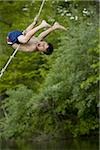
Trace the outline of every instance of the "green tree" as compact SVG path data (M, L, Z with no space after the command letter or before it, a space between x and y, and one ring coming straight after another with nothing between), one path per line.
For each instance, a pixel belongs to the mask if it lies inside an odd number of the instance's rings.
M52 20L56 19L59 21L63 18L62 23L66 25L67 20L69 28L65 33L59 33L58 36L54 35L52 39L50 38L51 41L53 41L56 48L52 56L48 58L49 57L44 56L43 58L37 54L30 57L30 54L18 54L19 65L16 65L17 62L15 58L16 63L11 65L12 75L9 70L6 78L5 76L0 82L3 83L0 85L1 89L6 89L10 87L10 91L6 92L8 96L4 101L0 108L3 110L4 116L1 117L0 124L1 136L9 138L10 137L25 137L26 135L32 137L32 135L50 134L56 136L75 136L89 135L93 134L98 131L98 115L97 111L98 97L98 45L98 13L96 9L97 7L96 3L92 2L80 2L75 1L69 2L57 1L53 1L53 3L48 2L46 9L48 8L52 9L52 5L56 4L55 7L55 11L51 12L57 14L53 17L47 16ZM27 85L23 87L22 84L19 88L20 83ZM19 9L19 4L14 3ZM31 66L31 62L35 63ZM37 67L39 63L40 68ZM15 74L17 77L13 78ZM13 72L16 67L15 73ZM10 81L9 85L6 84Z

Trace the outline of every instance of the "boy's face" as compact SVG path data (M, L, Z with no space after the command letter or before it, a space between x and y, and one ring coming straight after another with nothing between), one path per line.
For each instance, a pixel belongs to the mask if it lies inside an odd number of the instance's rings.
M49 47L47 42L43 41L39 41L41 42L37 43L37 47L36 45L38 51L43 52L45 52L48 47Z

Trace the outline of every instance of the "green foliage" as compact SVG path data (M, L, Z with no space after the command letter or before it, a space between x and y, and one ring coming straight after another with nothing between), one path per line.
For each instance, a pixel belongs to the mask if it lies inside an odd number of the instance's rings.
M15 137L13 138L24 137L32 137L36 135L46 134L50 134L56 136L71 136L75 137L85 135L89 135L94 134L94 132L98 130L98 115L97 111L98 99L98 83L99 79L98 70L99 63L98 62L98 45L99 41L98 34L98 14L96 10L97 6L95 2L83 2L71 1L66 2L57 0L52 2L48 1L42 13L42 17L48 19L50 23L56 20L69 27L66 32L60 32L54 33L47 39L53 42L55 50L52 56L47 56L36 54L26 54L19 52L8 69L4 76L0 81L0 92L5 91L8 96L3 102L0 107L3 114L0 120L0 126L1 136L6 138ZM36 9L32 10L34 3L28 4L27 2L19 1L18 2L6 3L2 2L5 8L9 8L14 5L16 7L15 11L21 11L16 18L12 27L17 27L21 28L28 22L28 18L32 19L31 17L33 12L40 6L40 2L35 2ZM10 53L10 49L8 47L8 51L4 51L0 58L2 63L0 67L4 64L8 54ZM20 18L23 14L22 23L15 24L19 22ZM29 9L25 12L20 9L24 7ZM5 28L5 34L8 29L9 28ZM13 20L15 15L10 18ZM5 43L1 42L2 46ZM1 8L2 12L3 12L3 7ZM3 48L6 48L5 44ZM13 12L13 9L10 11ZM52 15L50 12L51 9Z
M46 72L48 69L45 63L46 61L47 60L38 54L37 53L32 56L30 55L32 54L26 54L19 52L13 60L12 59L12 64L10 64L7 70L4 74L0 81L1 85L0 83L0 88L1 92L5 90L6 89L13 88L19 85L20 83L28 86L28 87L36 90L36 87L38 91L38 87L39 89L41 83L43 82L44 76L46 73Z
M98 69L94 69L96 68L90 66L95 66L94 64L97 64L98 58L97 53L94 49L92 53L88 50L92 48L92 47L96 47L98 43L98 37L96 40L97 31L96 31L94 26L91 28L82 23L78 27L74 27L74 29L70 29L66 35L62 37L62 42L60 43L60 47L56 51L57 59L56 57L55 63L50 71L48 76L47 77L45 82L43 91L42 92L43 96L40 100L45 103L45 98L47 103L49 103L50 99L53 106L51 108L55 115L52 117L56 117L57 121L58 120L56 125L54 129L55 130L59 131L59 127L58 124L62 121L64 133L68 134L67 133L69 129L71 135L72 134L75 136L87 134L89 134L89 131L98 128L98 120L97 122L98 115L96 111L97 110L98 96ZM69 128L69 123L71 124L70 129ZM83 42L85 43L83 46ZM75 33L76 31L77 35ZM67 37L70 36L72 37ZM94 61L95 63L93 64Z
M18 89L6 91L8 92L6 94L11 98L6 98L4 102L3 103L2 109L4 113L5 118L0 122L1 125L3 120L4 125L3 130L3 136L5 137L9 136L11 137L21 135L21 133L25 131L25 130L28 126L28 120L30 117L30 113L27 111L29 110L28 105L33 94L32 90L28 89L24 86L20 86Z

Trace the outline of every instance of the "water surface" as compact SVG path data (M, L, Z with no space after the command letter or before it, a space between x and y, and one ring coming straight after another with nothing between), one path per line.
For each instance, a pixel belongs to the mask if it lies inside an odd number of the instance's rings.
M2 141L1 144L0 150L99 150L99 142L97 138L91 138L93 139L87 138L89 139L79 140L75 140L77 139L71 140L72 139L64 140L56 140L46 141L30 142L25 142L21 141L17 143L13 142L6 142Z

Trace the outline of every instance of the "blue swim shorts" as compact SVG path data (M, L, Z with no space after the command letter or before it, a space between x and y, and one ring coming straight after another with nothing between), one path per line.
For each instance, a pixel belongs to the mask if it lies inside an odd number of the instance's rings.
M7 38L7 44L13 45L15 43L19 44L20 42L18 40L18 36L22 35L24 34L20 31L14 30L16 31L9 32Z

